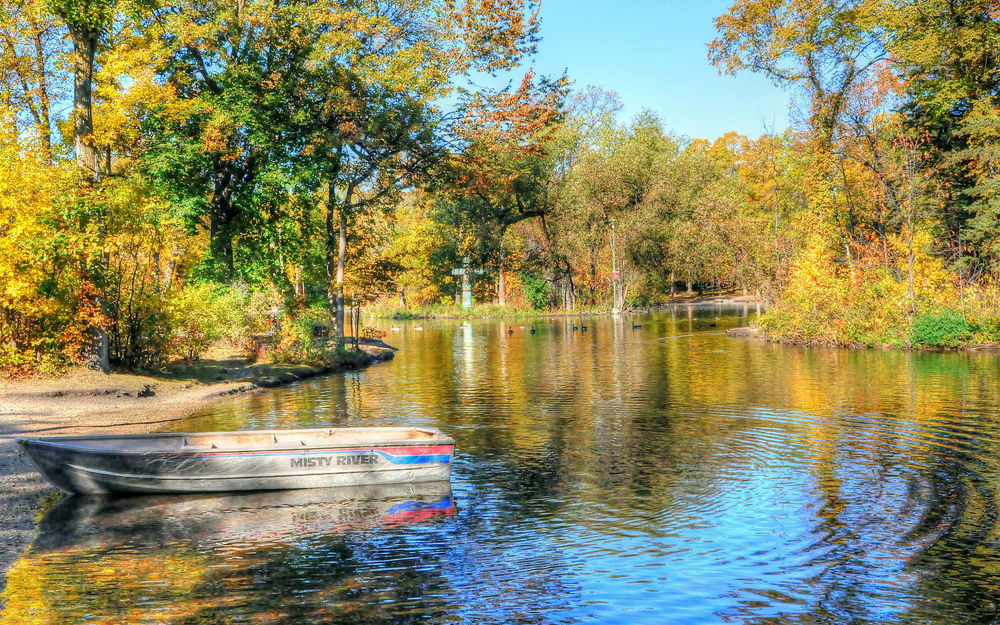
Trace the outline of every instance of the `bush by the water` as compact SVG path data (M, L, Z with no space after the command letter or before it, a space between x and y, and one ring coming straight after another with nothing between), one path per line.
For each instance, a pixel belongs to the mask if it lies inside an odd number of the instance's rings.
M534 310L546 309L549 305L548 283L543 279L527 273L520 274L524 296Z
M973 337L975 329L962 315L954 311L946 311L936 314L927 314L919 316L914 320L910 335L911 343L916 346L937 347L959 347L968 342Z
M906 323L903 287L880 267L867 272L859 268L853 277L835 264L832 254L821 248L814 248L806 251L800 261L793 269L779 302L760 318L757 323L770 338L800 342L811 342L834 345L904 345L906 341Z
M268 354L273 362L280 363L306 364L336 368L361 365L367 357L364 353L346 349L344 344L326 332L317 333L316 328L324 328L332 332L334 323L329 310L325 306L318 305L309 307L295 315L287 314L282 318L280 335L276 344Z
M167 354L191 360L197 359L210 345L223 340L236 349L249 352L253 350L255 336L268 333L283 307L282 295L276 291L251 291L245 284L226 286L209 283L189 283L173 292L165 301L166 325L169 330L169 340L166 347Z

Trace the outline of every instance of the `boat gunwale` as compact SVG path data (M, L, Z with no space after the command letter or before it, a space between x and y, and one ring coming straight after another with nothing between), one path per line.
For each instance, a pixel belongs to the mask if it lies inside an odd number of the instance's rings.
M416 447L434 445L455 445L455 441L436 428L396 427L317 428L284 430L246 430L211 432L192 432L108 435L80 436L18 437L13 440L22 447L31 444L79 453L124 456L156 456L221 455L248 452L275 451L311 452L348 449L373 450L385 447ZM265 447L259 446L220 448L189 446L172 449L114 449L106 447L82 447L72 442L112 440L144 440L152 438L181 438L189 436L217 435L221 436L255 434L261 435L274 434L292 435L297 434L328 432L332 430L359 430L370 431L374 429L399 432L404 431L419 431L434 437L427 440L386 440L368 444L354 442L331 445L287 445Z

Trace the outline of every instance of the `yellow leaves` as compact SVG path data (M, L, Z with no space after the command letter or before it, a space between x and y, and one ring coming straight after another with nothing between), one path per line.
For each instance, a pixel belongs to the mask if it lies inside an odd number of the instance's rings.
M81 269L90 243L78 231L71 209L76 181L75 170L70 167L54 167L30 154L20 154L8 141L0 145L0 167L8 174L0 177L0 316L0 369L14 368L23 371L33 368L25 362L40 366L52 358L75 359L82 344L77 313L86 309L87 295L78 290L81 286ZM18 362L22 355L27 355L26 361Z
M174 547L162 555L138 557L130 550L110 553L99 559L81 548L69 548L62 551L47 553L30 552L15 564L9 572L3 598L6 606L2 615L4 621L21 625L54 625L77 620L80 614L89 614L89 622L112 623L165 622L176 616L172 597L188 597L201 582L205 567L205 557ZM148 606L140 607L151 594L161 600L158 612L150 612ZM92 591L95 587L103 589L99 594Z
M935 302L939 307L957 303L958 295L957 288L957 275L947 268L944 259L931 254L935 241L931 233L925 230L918 230L913 233L914 265L914 288L916 299ZM890 247L896 260L896 269L899 274L905 276L908 269L907 264L909 245L905 232L899 235L890 235L889 240Z
M91 329L105 321L95 301L100 293L94 286L106 266L120 268L141 250L151 255L161 251L164 262L173 261L169 249L185 237L181 225L166 217L169 207L133 181L110 178L98 189L81 186L73 163L54 166L32 154L22 153L12 141L0 141L0 186L0 341L0 370L14 367L23 372L55 360L74 361L91 341Z
M522 57L535 51L539 24L537 3L527 0L466 0L460 10L458 17L464 44L472 58L476 60L483 71L509 70L516 67Z
M230 138L236 126L235 121L220 112L209 117L202 135L202 145L205 153L219 155L224 159L238 158L238 154L234 153L230 143Z

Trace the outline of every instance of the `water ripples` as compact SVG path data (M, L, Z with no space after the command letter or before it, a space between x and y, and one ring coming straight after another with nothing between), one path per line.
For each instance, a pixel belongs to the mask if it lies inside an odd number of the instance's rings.
M122 502L71 512L58 507L46 516L33 552L12 571L6 616L23 606L53 610L61 623L94 623L111 611L133 605L158 622L189 623L213 613L226 620L264 622L601 623L957 623L991 621L1000 605L999 394L1000 364L995 356L806 349L730 339L718 331L745 322L742 311L678 309L645 318L640 331L610 319L593 319L585 336L560 320L536 322L536 336L499 323L425 323L423 332L402 331L390 337L401 349L395 362L244 398L171 426L178 430L381 424L437 425L458 442L446 514L418 493L312 501L215 500L144 505ZM26 583L39 570L41 583Z

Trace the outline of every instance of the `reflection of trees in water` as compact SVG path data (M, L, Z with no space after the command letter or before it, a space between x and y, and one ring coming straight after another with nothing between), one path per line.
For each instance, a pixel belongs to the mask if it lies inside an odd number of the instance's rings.
M454 515L448 483L422 484L180 497L94 498L67 498L47 514L29 554L11 571L4 622L31 623L230 622L238 616L274 623L330 615L341 621L377 622L392 611L365 616L379 601L393 604L447 590L430 552L417 548L422 540L434 537L441 526L433 521ZM404 615L382 622L408 622Z
M927 528L937 538L928 548L910 563L911 568L919 572L920 582L914 590L917 597L911 612L914 622L935 623L973 622L983 619L997 619L1000 602L1000 560L996 548L997 513L995 491L985 492L986 487L968 476L961 476L962 485L936 494L944 499L935 506L941 508L938 525Z
M998 443L988 423L959 409L950 416L947 431L942 420L936 425L948 434L937 437L918 431L925 438L901 440L890 429L855 432L844 427L830 439L838 444L822 447L814 467L819 506L814 530L816 557L807 565L819 571L808 580L810 595L805 612L822 622L895 622L943 624L973 622L995 622L1000 604L1000 553L997 549L999 515L996 487ZM761 617L753 606L741 606L729 613L748 623L799 622L793 617ZM962 431L977 427L981 435L968 439ZM929 415L916 415L918 421Z
M207 597L209 605L172 621L177 624L228 623L241 619L269 623L401 623L424 622L435 613L433 601L425 602L422 598L441 597L451 595L450 585L437 566L429 565L427 553L406 555L406 540L401 534L372 535L363 533L343 536L323 536L297 544L283 544L247 554L229 565L214 569L188 596L188 601L198 606ZM225 610L210 604L217 598L224 598ZM387 566L386 556L391 557L391 566Z
M414 494L343 501L341 492L295 491L228 496L160 497L129 499L66 499L44 520L31 553L12 572L7 617L18 623L158 622L184 624L248 621L270 623L381 623L452 622L456 613L468 614L474 622L513 622L516 609L534 615L565 612L579 594L563 573L573 564L564 555L535 541L526 518L487 501L485 515L472 508L458 516L438 484L375 488L381 491L414 489ZM525 493L538 487L533 477L548 471L522 473ZM47 615L39 620L22 620L28 614ZM422 516L440 510L445 516Z
M997 491L1000 468L998 461L1000 442L991 427L983 429L990 434L969 439L961 449L939 454L927 476L929 488L928 510L909 538L923 546L906 565L919 580L914 589L915 600L909 616L916 623L942 623L985 621L995 622L1000 614L1000 552L997 547L1000 536L1000 504ZM966 412L964 400L960 416L965 423L983 420L983 415Z
M341 377L280 396L268 394L250 409L256 420L301 425L335 413L348 422L387 417L436 424L458 440L457 473L469 508L447 525L459 547L438 561L457 596L467 592L471 577L450 573L460 566L477 569L487 583L544 585L530 579L538 567L528 566L520 579L509 569L524 557L549 558L561 572L552 582L574 597L573 571L587 568L575 555L572 530L588 526L587 510L603 516L586 538L623 529L660 537L660 527L713 519L717 506L756 506L753 495L780 496L783 487L809 504L795 513L796 535L760 546L794 560L769 569L774 583L736 583L719 591L732 599L726 617L751 622L805 621L808 613L824 623L905 619L930 622L988 614L998 581L995 480L999 478L991 414L996 414L1000 359L982 355L807 349L716 337L661 338L707 329L714 311L679 311L646 318L640 331L616 328L610 320L593 320L586 334L572 331L573 320L539 321L536 336L512 324L513 336L489 323L475 326L474 350L466 349L460 325L408 334L396 362L347 381ZM532 594L526 604L559 611ZM956 414L964 401L985 411ZM238 408L222 421L242 419Z
M821 557L827 566L810 583L818 592L810 612L833 622L888 622L941 623L976 622L995 618L1000 600L1000 558L996 552L997 510L996 492L966 459L954 456L908 477L905 498L920 501L910 508L916 517L903 514L907 506L857 487L846 487L848 503L835 515L832 506L824 509L817 530L830 533L822 539L827 548Z
M48 604L47 611L55 617L51 622L64 624L100 622L127 623L156 622L193 625L244 621L266 623L395 623L426 622L442 605L438 598L453 594L434 557L407 548L405 535L395 532L385 534L363 532L351 534L318 536L304 541L271 543L259 548L248 546L239 551L201 552L184 543L174 543L164 551L144 552L120 551L66 554L62 563L50 557L32 562L45 576L47 567L58 567L60 576L49 576L38 601ZM119 571L114 578L101 579L99 592L86 592L98 571L113 566ZM165 569L174 569L164 584L150 583L150 579L162 581ZM29 612L12 605L21 614Z

